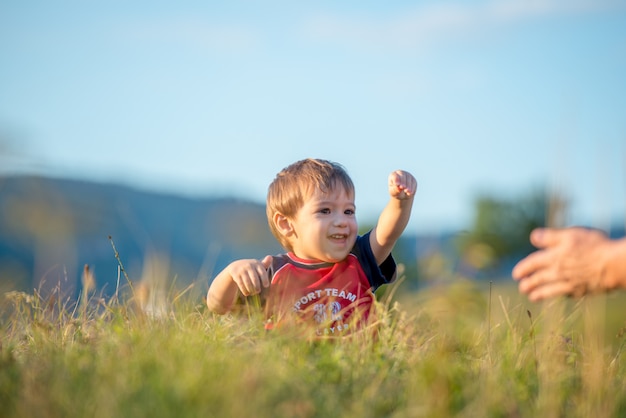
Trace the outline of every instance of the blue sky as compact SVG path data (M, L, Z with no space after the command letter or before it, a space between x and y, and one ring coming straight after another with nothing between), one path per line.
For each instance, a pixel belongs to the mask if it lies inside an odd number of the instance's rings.
M67 2L4 1L0 5L0 163L2 172L36 172L57 176L116 182L142 188L192 196L231 195L263 202L267 186L278 170L300 158L317 157L342 162L357 186L357 214L361 222L372 220L387 200L386 179L389 172L400 167L414 173L420 185L409 230L436 232L470 225L473 198L480 193L515 197L542 186L561 191L572 201L567 222L602 227L611 219L626 219L626 1L584 0L488 0L480 1L319 1Z

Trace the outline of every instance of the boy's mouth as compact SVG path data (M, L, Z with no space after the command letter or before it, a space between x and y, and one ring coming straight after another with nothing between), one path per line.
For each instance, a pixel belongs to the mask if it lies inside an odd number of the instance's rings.
M340 240L343 239L347 239L348 235L346 234L334 234L329 237L332 239Z

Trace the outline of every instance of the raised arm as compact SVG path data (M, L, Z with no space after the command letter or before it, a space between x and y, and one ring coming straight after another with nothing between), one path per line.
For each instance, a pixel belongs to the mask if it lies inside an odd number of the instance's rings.
M263 260L249 259L236 260L230 264L215 277L208 291L206 300L207 306L212 312L219 314L224 314L230 311L236 300L239 293L248 296L260 293L262 287L269 287L270 282L267 271L272 261L272 257L268 255Z
M401 170L397 170L389 174L388 183L390 199L386 206L380 214L377 224L370 235L370 244L374 255L378 264L381 264L390 254L396 242L406 227L410 218L411 211L415 193L417 188L417 181L410 173Z

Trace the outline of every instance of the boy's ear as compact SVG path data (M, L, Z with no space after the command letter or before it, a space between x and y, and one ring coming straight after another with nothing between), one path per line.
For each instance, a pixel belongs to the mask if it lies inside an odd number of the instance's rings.
M284 237L289 237L295 233L293 226L289 218L282 214L277 212L273 217L273 221L277 229Z

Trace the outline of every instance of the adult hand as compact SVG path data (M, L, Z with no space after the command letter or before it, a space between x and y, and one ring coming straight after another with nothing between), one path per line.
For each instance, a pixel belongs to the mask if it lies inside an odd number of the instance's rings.
M590 293L606 290L616 286L607 281L607 267L614 256L612 241L601 231L583 228L547 229L540 228L533 231L530 236L531 244L540 249L520 261L514 268L512 272L513 278L519 281L519 292L527 294L531 302L561 295L567 295L577 297Z

